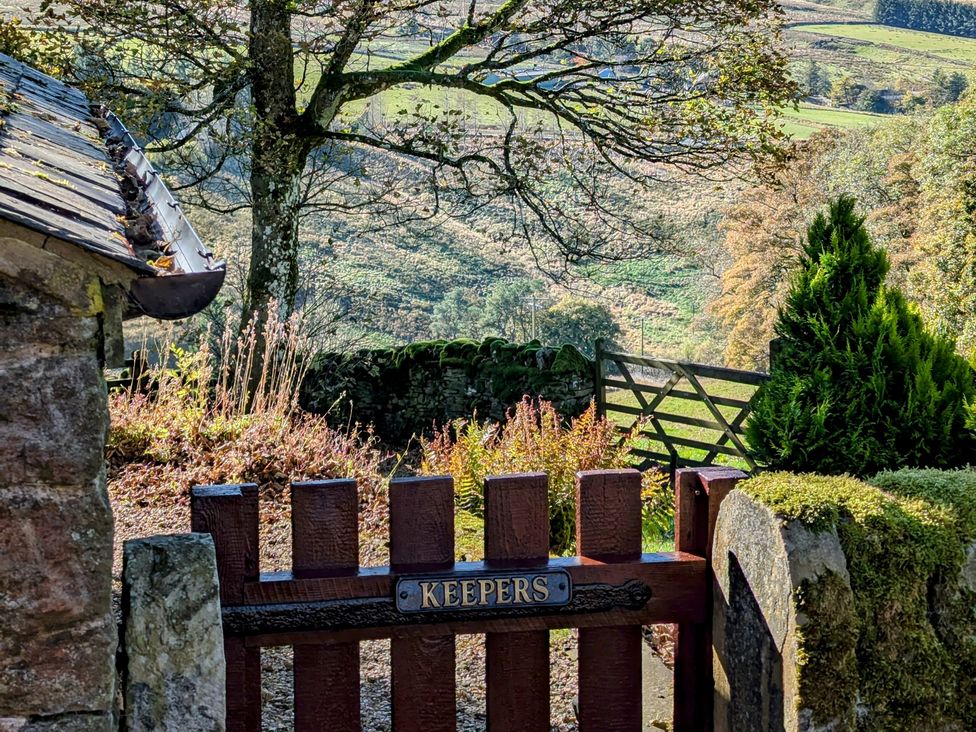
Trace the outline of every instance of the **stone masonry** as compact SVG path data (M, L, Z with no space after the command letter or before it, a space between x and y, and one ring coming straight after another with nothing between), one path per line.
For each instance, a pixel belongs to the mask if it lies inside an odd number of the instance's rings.
M113 728L116 628L111 606L112 516L105 485L103 450L108 420L105 387L99 355L103 350L105 286L91 269L74 265L53 252L24 241L0 236L0 660L0 731L59 730L63 732L99 732Z

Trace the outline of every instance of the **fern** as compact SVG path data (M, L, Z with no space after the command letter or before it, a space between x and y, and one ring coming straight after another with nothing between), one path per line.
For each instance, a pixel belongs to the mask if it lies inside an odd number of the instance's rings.
M457 506L482 517L484 509L484 481L487 476L511 473L546 472L549 478L550 550L557 555L573 551L575 539L575 476L578 471L629 467L635 439L628 434L622 443L614 425L598 417L593 406L567 424L550 403L525 398L509 414L504 424L478 421L476 415L470 420L458 420L423 443L423 460L421 471L426 474L448 474L454 476ZM673 524L673 500L661 473L644 473L642 514L646 541L660 540L671 535Z

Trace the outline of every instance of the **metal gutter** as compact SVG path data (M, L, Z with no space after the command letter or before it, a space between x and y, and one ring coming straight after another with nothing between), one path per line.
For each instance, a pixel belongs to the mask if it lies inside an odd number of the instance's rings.
M116 115L107 111L105 118L111 129L111 137L118 138L127 151L125 161L143 189L166 246L166 252L174 258L174 267L169 271L158 271L156 276L139 277L133 284L129 295L133 305L127 317L145 315L158 319L173 320L188 317L201 311L213 301L221 288L226 274L226 263L215 260L211 251L204 245L179 205L130 132Z

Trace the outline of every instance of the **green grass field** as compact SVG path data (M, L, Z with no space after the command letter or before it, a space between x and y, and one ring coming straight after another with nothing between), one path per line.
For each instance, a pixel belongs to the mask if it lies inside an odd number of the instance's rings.
M852 129L871 125L883 120L887 116L863 112L825 107L809 104L801 104L798 109L785 109L782 113L783 123L782 127L786 133L797 139L806 139L818 130L827 127L834 127L846 129Z
M976 39L969 39L927 32L902 29L870 23L862 24L804 24L792 26L791 30L862 41L879 46L932 55L945 60L968 64L976 64ZM876 60L895 61L896 57L889 53L880 57L876 56ZM867 55L873 53L867 50Z

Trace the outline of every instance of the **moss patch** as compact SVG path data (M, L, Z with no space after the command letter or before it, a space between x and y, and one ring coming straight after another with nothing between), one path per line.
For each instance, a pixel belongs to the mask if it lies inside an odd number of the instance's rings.
M827 572L814 580L804 580L797 592L796 603L798 612L811 620L797 629L799 676L799 687L803 707L812 711L814 721L839 732L855 729L854 705L859 684L856 654L859 624L855 608L844 579L832 572Z
M743 483L740 488L788 520L796 520L816 531L835 525L849 566L857 624L856 674L845 674L851 683L857 683L860 701L871 711L857 723L864 730L976 728L973 673L976 668L976 619L973 593L958 585L966 548L976 534L976 471L906 470L881 474L867 483L850 478L766 473ZM834 693L829 687L839 681L830 664L819 665L830 649L821 647L835 621L829 602L817 601L807 608L816 618L801 634L802 656L806 665L806 694ZM798 602L804 607L812 601L801 592Z

